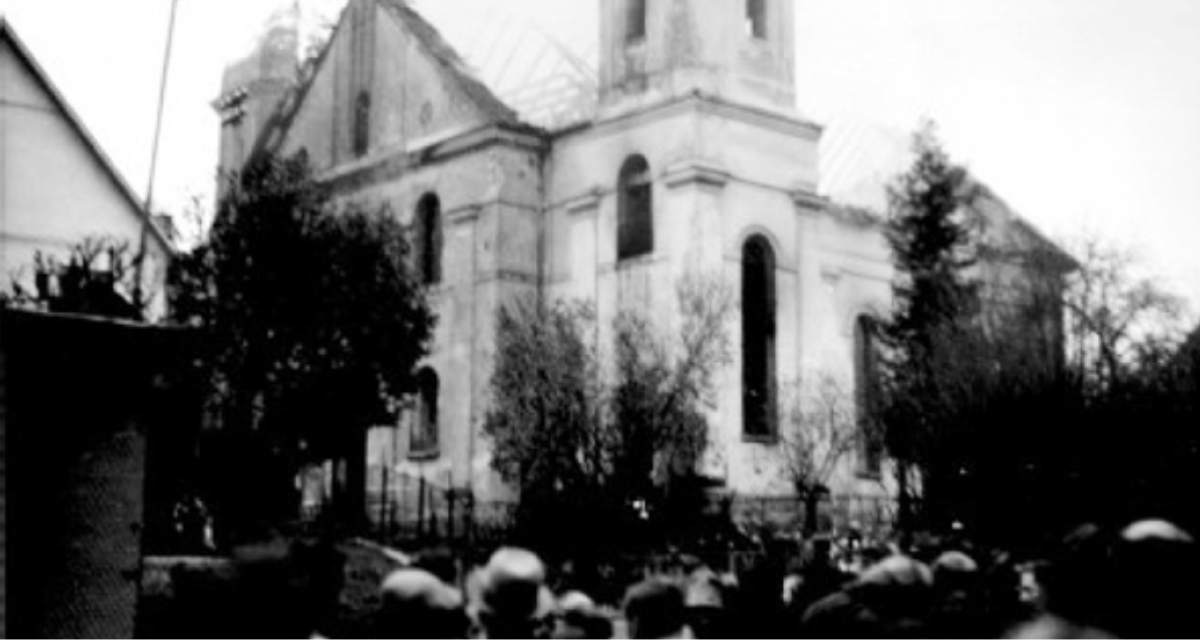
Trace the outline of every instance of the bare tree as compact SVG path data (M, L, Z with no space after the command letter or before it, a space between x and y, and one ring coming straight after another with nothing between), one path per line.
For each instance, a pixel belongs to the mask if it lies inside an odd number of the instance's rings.
M707 412L715 401L713 376L730 358L726 325L733 298L717 277L688 275L677 286L680 316L673 332L631 309L614 318L612 345L593 345L595 314L589 306L565 302L523 303L501 311L498 338L498 356L491 384L493 401L483 427L493 442L493 468L521 491L519 517L543 544L611 544L622 535L650 526L680 525L679 518L687 516L699 459L708 446Z
M130 240L101 235L89 236L70 246L65 264L55 255L35 252L33 262L11 277L14 305L42 308L56 312L79 313L134 320L147 320L149 310L155 298L164 293L156 288L147 291L137 280L143 271L138 264L146 258L134 252ZM29 290L20 276L31 268L33 275L33 290Z
M789 391L781 401L780 413L784 423L780 433L782 460L782 470L805 509L804 528L805 535L810 535L816 531L819 501L830 492L830 483L838 469L863 442L864 435L852 397L836 379L826 375L821 377L808 389L799 384L788 385Z
M1135 373L1139 365L1154 354L1169 352L1182 343L1185 329L1186 306L1182 298L1165 290L1150 278L1136 275L1139 267L1137 255L1132 251L1092 235L1084 235L1073 243L1073 252L1081 266L1072 276L1065 300L1067 315L1066 332L1071 351L1071 362L1084 381L1089 393L1101 393L1125 377Z

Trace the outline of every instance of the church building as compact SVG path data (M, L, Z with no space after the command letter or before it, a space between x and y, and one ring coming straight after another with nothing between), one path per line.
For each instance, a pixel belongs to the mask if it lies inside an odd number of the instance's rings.
M872 317L890 310L893 267L878 213L832 201L818 191L822 126L803 117L796 107L793 3L788 0L599 0L599 54L585 117L546 124L505 102L473 71L430 23L402 0L350 0L323 51L297 73L295 29L284 15L271 26L257 53L229 70L217 107L222 114L222 170L236 170L253 152L307 153L319 176L333 186L337 199L385 207L413 228L417 265L439 319L434 348L420 374L420 395L391 438L374 438L370 462L392 479L419 477L435 486L467 490L479 500L501 499L507 492L490 469L488 444L480 429L487 410L498 310L508 302L537 295L586 300L594 305L602 327L622 308L638 307L669 327L680 279L692 274L722 279L737 302L729 328L733 362L717 376L719 398L710 420L712 455L706 456L704 472L732 495L787 496L792 489L783 465L781 403L795 390L834 380L855 407L869 403ZM886 465L869 446L848 453L831 482L836 497L855 509L884 508L891 493ZM1007 225L1018 219L995 198Z

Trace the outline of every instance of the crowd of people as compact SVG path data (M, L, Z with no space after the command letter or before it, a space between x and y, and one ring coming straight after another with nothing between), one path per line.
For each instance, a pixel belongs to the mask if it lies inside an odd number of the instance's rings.
M389 574L379 587L382 604L372 627L380 638L570 638L839 637L893 638L916 637L1104 638L1113 637L1200 637L1200 618L1190 609L1200 603L1200 567L1195 540L1181 528L1162 520L1143 520L1116 529L1092 525L1081 526L1064 541L1059 551L1038 566L1019 568L1003 556L975 551L966 544L904 549L895 545L862 549L853 570L838 562L834 541L819 538L808 542L803 553L784 568L769 563L738 573L714 568L697 557L683 555L668 569L658 568L628 587L621 603L600 604L570 581L548 579L548 568L534 552L516 547L499 548L484 565L461 576L418 562Z

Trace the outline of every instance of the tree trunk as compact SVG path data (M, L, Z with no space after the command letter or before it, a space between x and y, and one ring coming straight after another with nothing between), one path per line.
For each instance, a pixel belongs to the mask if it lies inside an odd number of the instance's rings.
M367 522L366 503L367 463L366 440L366 430L359 427L350 428L344 438L341 456L344 473L339 474L335 499L335 506L340 524L348 528L349 532L360 533L366 529Z
M804 505L805 511L804 528L803 533L805 538L810 538L817 533L818 525L820 494L819 490L808 490L804 496Z
M902 541L906 541L912 525L912 509L910 493L908 482L908 463L897 460L898 514L897 528L900 532Z

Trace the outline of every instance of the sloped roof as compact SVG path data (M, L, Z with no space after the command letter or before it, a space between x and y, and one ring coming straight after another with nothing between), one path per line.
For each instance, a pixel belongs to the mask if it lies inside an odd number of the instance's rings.
M886 218L888 203L887 187L898 176L907 171L913 160L909 135L901 131L850 118L838 118L825 128L819 147L820 181L818 192L832 201L831 212L846 220L859 224L880 223ZM1031 247L1048 252L1064 270L1073 270L1077 266L1075 261L1028 220L1016 211L987 184L968 172L968 181L964 186L964 194L971 197L970 205L973 211L989 224L998 225L1022 238Z
M519 121L518 114L502 101L482 82L477 78L458 54L442 37L438 31L418 13L410 8L403 0L375 0L394 13L449 75L476 105L480 107L488 118L495 122L514 123Z
M519 115L502 101L481 81L474 75L468 66L432 25L402 0L361 0L378 3L404 24L422 47L472 103L478 107L486 119L494 123L515 125L521 122ZM340 18L337 26L320 53L300 82L281 99L269 121L260 132L249 157L253 157L282 143L284 133L290 129L331 49L344 20Z
M419 13L428 21L443 27L441 34L492 93L517 112L523 121L550 131L560 130L595 119L598 102L598 4L591 0L550 4L536 0L505 0L501 2L477 0L428 0L417 4ZM456 17L471 14L475 19L466 22Z
M117 188L118 192L125 198L139 217L144 229L148 229L151 235L168 255L174 254L174 247L146 210L110 159L25 45L4 15L0 14L0 42L6 41L10 43L18 59L31 71L33 76L51 98L68 123L84 143L90 153Z

